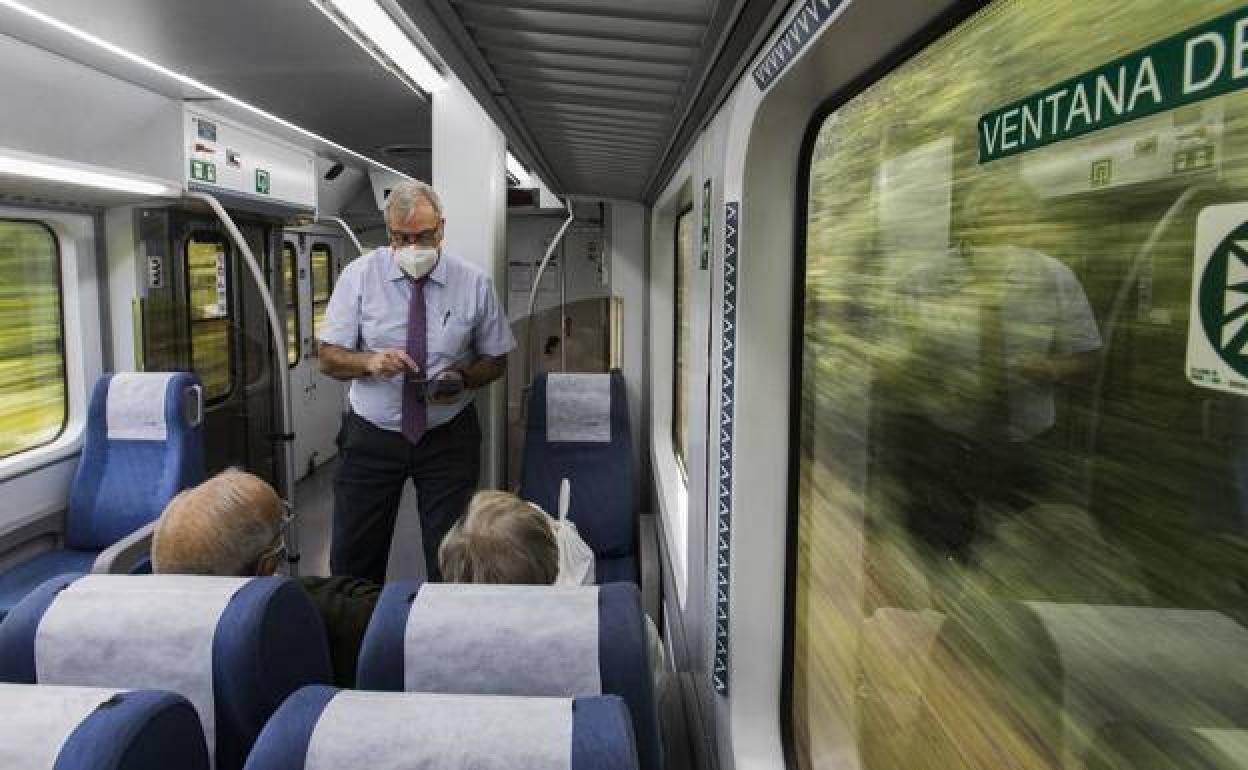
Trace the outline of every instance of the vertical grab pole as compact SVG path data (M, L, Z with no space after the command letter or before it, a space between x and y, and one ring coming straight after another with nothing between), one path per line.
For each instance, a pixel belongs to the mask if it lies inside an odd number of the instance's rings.
M214 196L199 192L187 192L185 197L206 203L213 211L232 239L252 275L265 308L275 352L274 371L279 384L279 422L277 434L283 472L279 481L281 488L279 492L291 511L294 512L294 470L291 389L284 327L281 323L264 275L247 242L226 210ZM298 518L291 519L285 534L289 574L297 576L300 556L297 533Z
M550 244L540 264L531 287L528 304L528 332L527 337L523 389L527 389L531 383L532 373L534 314L537 295L541 280L555 250L561 243L565 233L574 221L574 215L570 198L565 200L565 206L568 216ZM562 338L563 332L561 318L559 333ZM564 346L561 340L561 348Z

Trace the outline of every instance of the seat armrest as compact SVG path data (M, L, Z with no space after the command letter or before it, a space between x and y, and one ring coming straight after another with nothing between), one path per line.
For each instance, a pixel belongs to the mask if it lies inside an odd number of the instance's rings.
M59 543L63 536L65 528L65 510L58 508L23 515L7 522L0 523L0 556L13 551L28 543L43 538L52 538Z
M152 539L157 522L152 521L101 552L95 561L91 570L93 574L129 574L142 560L150 555Z
M641 514L639 518L640 536L639 546L640 556L640 584L643 610L657 625L660 617L660 604L661 578L660 571L657 514Z

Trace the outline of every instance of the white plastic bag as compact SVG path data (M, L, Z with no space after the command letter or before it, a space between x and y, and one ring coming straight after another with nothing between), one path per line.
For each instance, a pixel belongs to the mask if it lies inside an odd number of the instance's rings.
M559 552L559 569L555 585L595 585L595 559L593 551L580 536L574 523L567 519L570 497L570 483L566 478L561 481L558 518L554 525L554 530Z

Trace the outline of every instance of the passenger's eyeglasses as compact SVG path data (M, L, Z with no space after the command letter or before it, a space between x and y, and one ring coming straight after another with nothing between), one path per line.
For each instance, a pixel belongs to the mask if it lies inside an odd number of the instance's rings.
M294 511L290 504L282 499L281 504L283 512L278 532L274 540L256 560L254 573L265 559L275 557L279 565L286 563L288 555L287 539L290 526L294 519Z
M438 236L438 228L414 233L408 232L390 231L389 235L391 244L396 247L410 246L427 247L432 247L436 244Z

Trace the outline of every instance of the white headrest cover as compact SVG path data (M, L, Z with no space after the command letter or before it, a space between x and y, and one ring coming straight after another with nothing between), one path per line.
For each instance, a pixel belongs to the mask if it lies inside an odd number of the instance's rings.
M551 442L590 442L605 443L611 441L611 380L609 374L582 373L553 373L548 375L546 388L547 412L547 440Z
M594 586L553 586L424 584L412 604L405 631L404 674L406 692L427 692L566 697L600 695L598 588Z
M102 704L116 695L118 690L86 688L50 687L38 685L0 684L0 754L0 768L19 768L23 770L52 770L65 742L76 728Z
M43 616L36 633L35 656L37 679L40 683L169 690L185 696L195 708L202 722L210 753L215 749L215 706L212 669L212 643L222 613L236 592L249 581L242 578L165 575L151 576L89 575L74 582L56 597Z
M310 739L303 770L442 770L452 768L479 770L570 770L573 714L571 699L494 697L411 693L380 693L343 691L336 695L323 712Z
M1191 610L1027 602L1058 646L1064 677L1064 705L1069 717L1063 742L1068 756L1080 757L1099 727L1117 721L1178 725L1192 724L1191 718L1214 709L1224 714L1243 707L1248 686L1248 630L1220 612Z
M107 436L111 440L135 440L164 441L168 435L165 420L165 394L167 385L174 373L120 373L113 376L109 384L106 407Z

